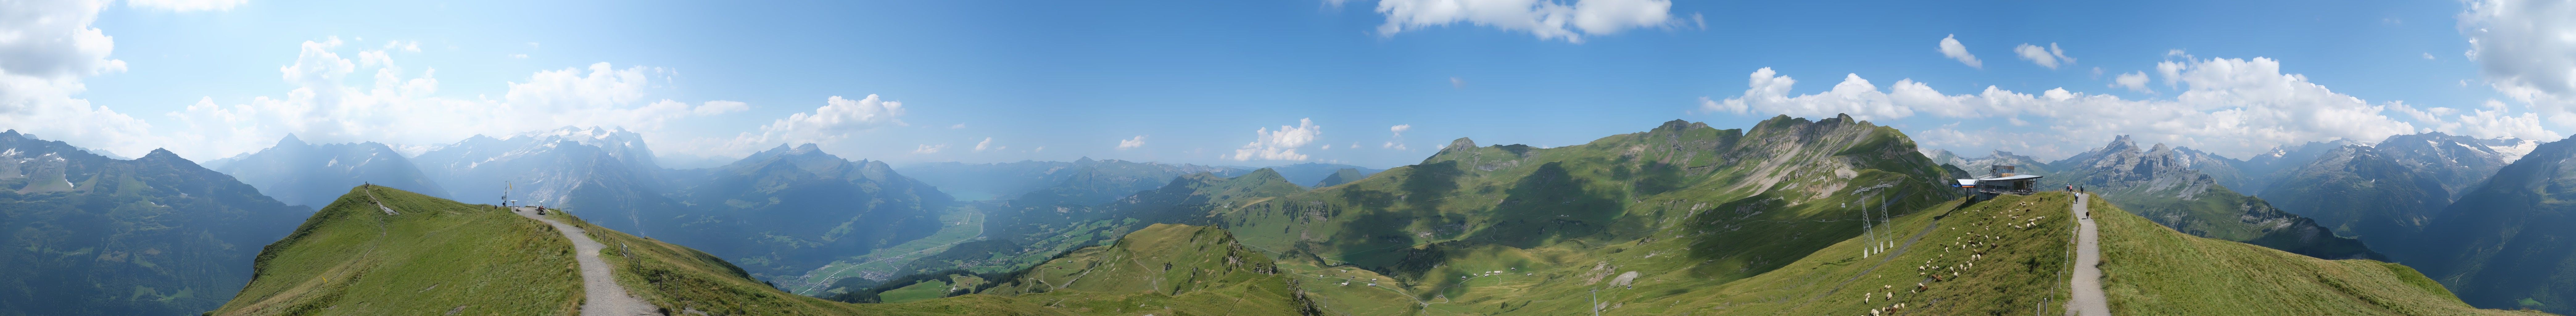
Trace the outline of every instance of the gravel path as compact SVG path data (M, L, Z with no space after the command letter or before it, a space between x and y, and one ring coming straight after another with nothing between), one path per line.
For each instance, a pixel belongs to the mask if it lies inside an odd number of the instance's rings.
M2073 293L2072 301L2067 306L2067 314L2083 316L2110 316L2104 293L2099 281L2101 273L2098 267L2100 260L2098 241L2098 227L2090 216L2086 195L2078 194L2072 209L2078 219L2079 227L2077 233L2078 244L2076 268L2070 285Z
M603 316L661 315L654 306L628 294L624 288L616 283L611 274L609 265L599 257L599 253L606 246L586 236L586 230L533 214L534 208L513 207L513 213L550 224L574 243L578 262L583 280L586 298L580 310L583 316Z

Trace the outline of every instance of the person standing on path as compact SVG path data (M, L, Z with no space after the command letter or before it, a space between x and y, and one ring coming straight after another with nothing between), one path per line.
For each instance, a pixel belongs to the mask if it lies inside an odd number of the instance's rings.
M2107 307L2107 300L2100 282L2101 277L2098 227L2089 214L2088 197L2084 194L2076 194L2071 210L2078 217L2077 242L2077 255L2074 276L2070 280L2070 284L2072 299L2065 306L2068 314L2082 316L2107 316L2111 315Z

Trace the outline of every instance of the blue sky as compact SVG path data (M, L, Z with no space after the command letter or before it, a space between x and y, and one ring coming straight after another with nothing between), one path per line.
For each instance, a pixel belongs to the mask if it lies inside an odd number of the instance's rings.
M48 40L0 39L0 125L130 156L161 147L201 161L257 150L288 133L319 142L375 141L420 148L477 134L502 135L576 125L618 126L643 133L668 166L705 166L782 143L816 142L839 156L899 162L1061 160L1089 157L1225 165L1269 165L1314 161L1385 167L1414 163L1459 136L1487 144L1572 145L1681 118L1733 129L1779 114L1819 118L1843 112L1902 129L1924 146L1975 154L1999 148L2054 160L2128 134L2241 158L2281 144L2426 132L2555 140L2576 126L2569 75L2576 66L2576 43L2547 35L2574 30L2566 1L2467 1L1878 2L1864 1L1453 0L1005 2L983 1L762 3L629 1L524 3L520 1L383 3L249 0L159 0L112 2L43 0L0 11L46 19L0 19L0 28ZM1946 37L1977 61L1975 67L1941 51ZM2041 58L2022 58L2020 44L2039 48Z

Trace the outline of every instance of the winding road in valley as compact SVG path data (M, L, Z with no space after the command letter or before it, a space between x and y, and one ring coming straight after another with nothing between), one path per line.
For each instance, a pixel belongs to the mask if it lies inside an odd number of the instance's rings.
M614 280L609 265L598 256L605 246L589 237L583 229L537 215L532 207L512 207L512 213L546 223L554 227L575 245L576 257L584 283L585 300L581 307L581 316L612 316L661 315L654 306L628 294L626 290Z
M2066 306L2068 315L2089 316L2109 316L2105 295L2100 283L2101 273L2098 267L2100 260L2098 240L2098 228L2088 209L2088 197L2083 194L2078 194L2071 209L2078 219L2076 268L2070 285L2073 297L2071 302Z

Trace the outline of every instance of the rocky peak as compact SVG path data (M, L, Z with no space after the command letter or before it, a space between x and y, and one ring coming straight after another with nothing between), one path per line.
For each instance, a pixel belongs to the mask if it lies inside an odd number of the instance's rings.
M1476 143L1472 139L1465 137L1461 137L1450 142L1447 146L1443 148L1443 151L1467 149L1470 149L1478 147Z

